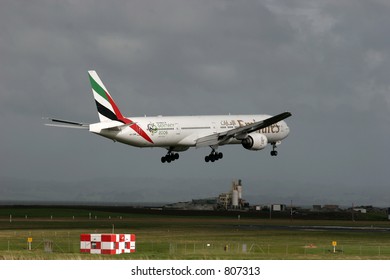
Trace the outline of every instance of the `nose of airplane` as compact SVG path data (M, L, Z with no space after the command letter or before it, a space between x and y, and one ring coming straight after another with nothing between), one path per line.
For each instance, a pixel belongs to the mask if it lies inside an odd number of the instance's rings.
M287 137L289 135L290 131L289 127L288 126L285 121L282 121L283 125L283 133L284 135L282 136Z

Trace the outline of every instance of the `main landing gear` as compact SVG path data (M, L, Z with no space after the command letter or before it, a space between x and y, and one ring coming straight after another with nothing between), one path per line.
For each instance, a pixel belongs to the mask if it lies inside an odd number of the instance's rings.
M276 143L272 143L272 151L270 152L271 156L277 156L278 154L279 153L275 150L276 148Z
M164 163L166 162L169 163L178 159L179 159L179 154L177 153L172 153L170 150L165 157L164 155L161 159L161 162Z
M220 152L216 152L215 149L212 149L212 151L209 155L205 157L205 162L209 162L209 161L213 162L223 158L223 154Z

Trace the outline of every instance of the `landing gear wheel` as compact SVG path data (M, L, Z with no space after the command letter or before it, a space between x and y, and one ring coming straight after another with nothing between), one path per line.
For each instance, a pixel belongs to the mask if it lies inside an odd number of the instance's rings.
M179 159L179 154L177 153L172 153L171 151L167 151L169 152L164 156L161 158L161 162L164 163L166 162L169 163L178 159Z
M276 148L276 143L272 143L272 150L270 154L272 155L270 156L277 156L278 154L279 153L275 150Z
M214 162L218 160L223 158L223 155L220 151L219 153L214 150L216 149L212 149L212 151L209 155L205 157L205 162Z

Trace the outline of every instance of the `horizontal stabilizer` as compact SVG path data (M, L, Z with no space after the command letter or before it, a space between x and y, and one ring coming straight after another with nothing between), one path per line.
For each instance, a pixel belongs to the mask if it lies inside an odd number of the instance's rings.
M67 125L65 124L45 124L46 126L55 127L68 128L83 129L88 129L88 127L82 126Z
M90 131L95 131L95 132L103 130L109 130L118 131L122 129L123 128L128 127L136 123L134 122L133 122L126 124L121 123L123 122L117 121L106 121L108 122L103 122L95 123L90 125Z
M49 118L45 118L47 119L53 122L54 123L44 124L47 126L59 127L66 128L74 128L83 129L87 129L89 128L89 124L82 123L65 120Z

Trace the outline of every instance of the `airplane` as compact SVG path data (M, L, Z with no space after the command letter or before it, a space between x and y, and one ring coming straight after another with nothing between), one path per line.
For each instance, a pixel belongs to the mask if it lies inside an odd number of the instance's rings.
M93 133L128 145L142 148L149 147L158 147L167 149L167 154L160 159L162 163L169 163L180 158L178 152L184 152L190 148L211 147L211 153L205 157L205 162L214 162L223 158L223 154L216 150L221 146L233 144L241 144L245 149L253 151L263 150L269 143L272 147L271 156L277 156L276 147L288 136L290 129L283 120L291 116L291 112L284 112L274 116L266 115L219 115L183 116L124 117L98 75L93 69L88 72L100 122L90 124L51 118L47 118L53 122L45 125L51 126L86 129Z

